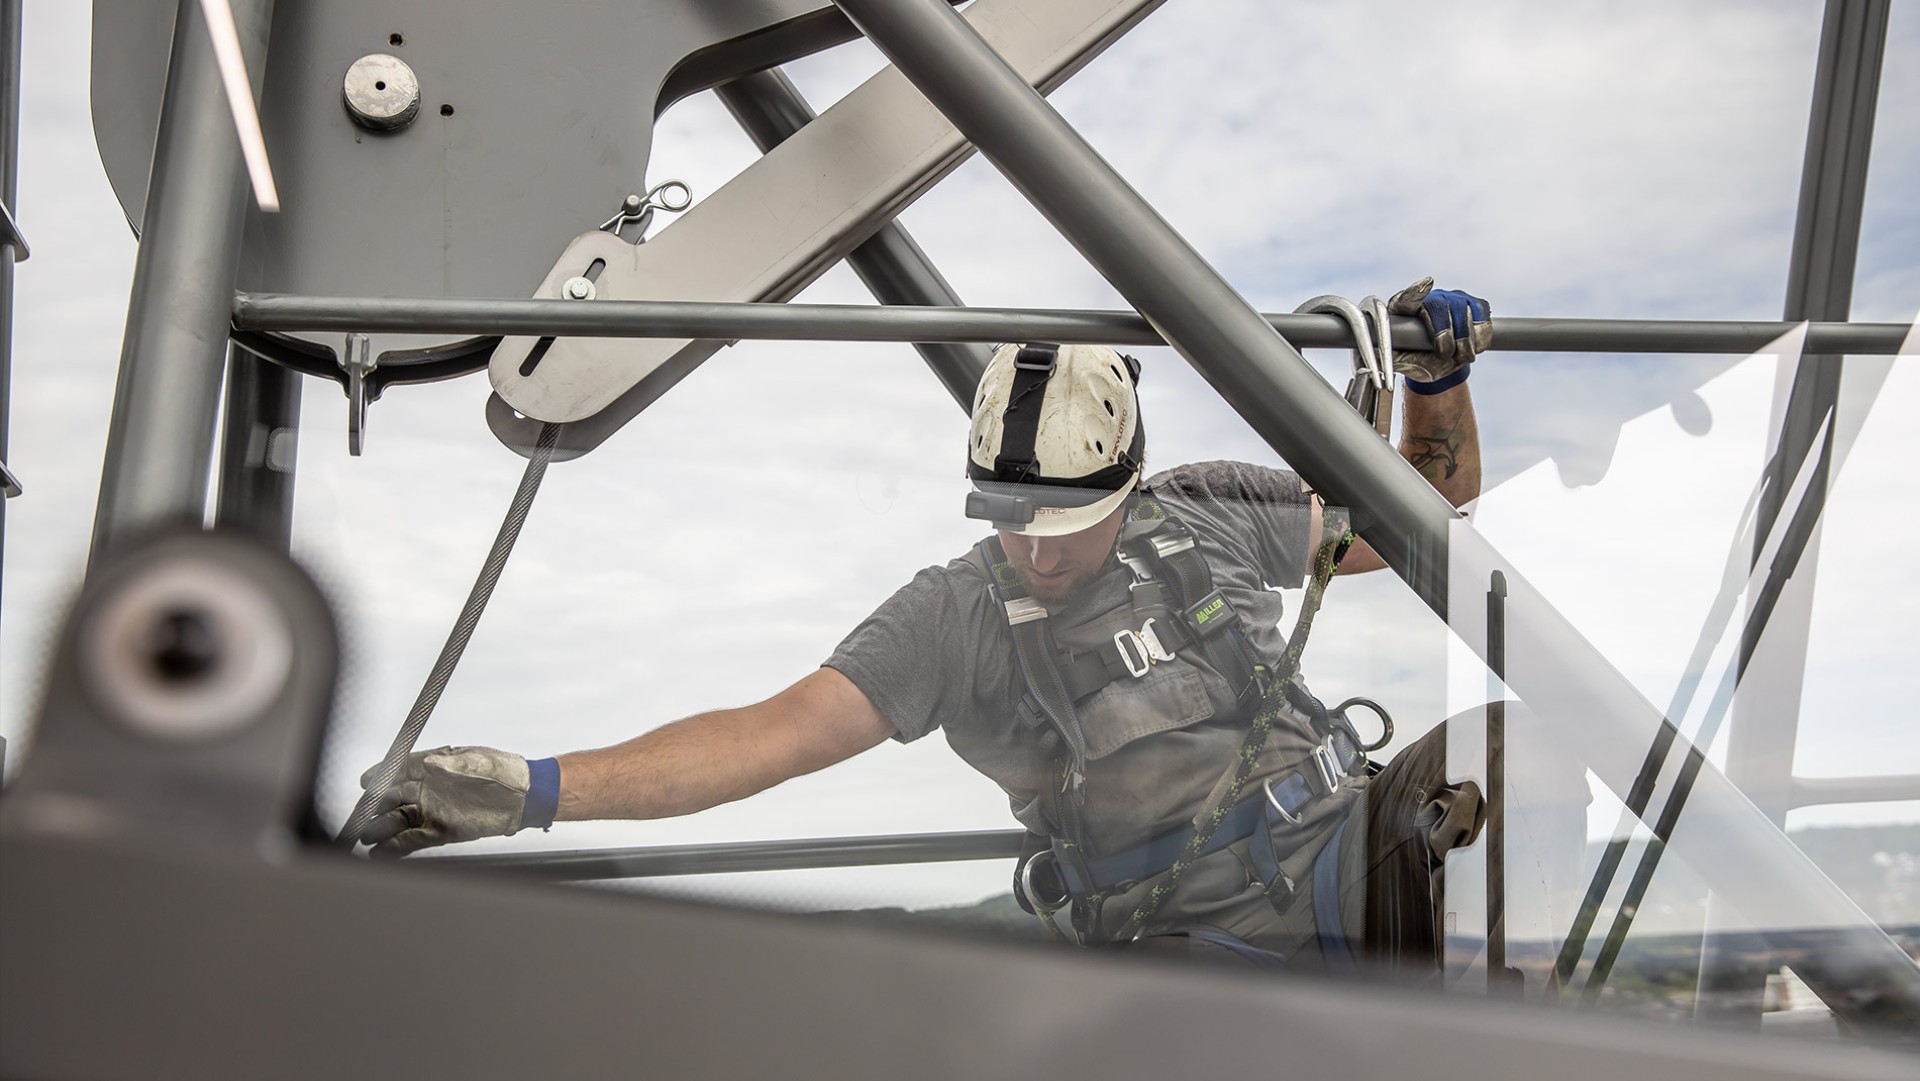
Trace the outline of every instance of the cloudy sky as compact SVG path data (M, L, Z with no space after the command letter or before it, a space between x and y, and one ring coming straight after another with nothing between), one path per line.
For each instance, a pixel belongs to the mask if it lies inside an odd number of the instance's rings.
M1169 4L1052 96L1056 107L1259 309L1281 312L1318 293L1385 294L1426 273L1489 298L1502 315L1777 319L1781 312L1821 5L1810 0L1477 4L1443 33L1420 4L1188 0ZM589 457L553 468L490 610L421 745L480 742L538 755L609 743L697 710L754 701L809 671L853 624L919 567L957 555L976 535L960 514L962 416L906 346L745 343L727 349ZM1701 627L1765 449L1775 360L1496 353L1474 375L1490 482L1482 528L1653 701L1668 702ZM0 647L0 725L19 769L44 645L86 557L134 247L100 168L89 122L86 4L28 6L18 216L35 249L18 273L10 463L29 491L9 505ZM308 383L301 438L295 547L333 592L349 642L349 664L323 784L327 812L344 815L359 770L379 757L428 671L502 516L522 466L483 425L484 379L396 389L371 409L366 457L345 456L345 403L330 384ZM1811 774L1920 772L1903 707L1920 624L1920 571L1900 553L1916 487L1899 424L1920 402L1920 390L1897 364L1835 495L1821 554L1798 771ZM572 825L495 847L576 847L1007 827L1004 799L933 739L880 750L750 801L674 822ZM985 161L970 160L902 219L968 304L1123 308L1118 296ZM1306 665L1323 696L1379 696L1413 735L1484 685L1484 676L1448 678L1446 632L1388 575L1337 585ZM1920 12L1894 6L1853 311L1857 319L1910 323L1920 301ZM1156 465L1206 458L1279 460L1169 349L1148 349L1143 394ZM1004 886L1002 866L953 866L704 881L735 896L804 904L967 902ZM711 193L758 156L716 101L693 97L660 120L648 176ZM794 65L788 73L822 111L884 63L859 43ZM849 272L832 270L800 299L853 304L868 300ZM1793 820L1909 821L1910 803L1811 813ZM1343 383L1343 354L1311 358Z

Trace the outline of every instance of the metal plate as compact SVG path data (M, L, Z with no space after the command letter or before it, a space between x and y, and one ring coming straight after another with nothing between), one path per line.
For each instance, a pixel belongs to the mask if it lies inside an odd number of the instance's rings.
M602 232L580 235L533 295L559 298L562 284L598 261L605 265L596 283L601 299L665 299L703 301L787 301L965 159L972 149L959 132L896 68L886 68L638 247ZM542 421L567 422L560 453L563 457L593 448L720 348L720 342L594 338L557 338L532 368L526 362L538 338L507 337L491 360L490 374L499 398L489 406L489 423L504 443L522 452L533 444ZM1058 0L1036 7L1028 0L975 0L964 15L1015 70L1044 92L1058 86L1158 6L1161 0Z
M276 292L521 298L532 292L571 238L601 222L631 192L643 191L654 116L675 98L736 74L856 37L843 15L818 0L550 0L333 0L277 4L262 97L262 119L284 210L249 221L245 286ZM112 185L136 230L142 218L176 5L152 0L95 0L92 83L95 134ZM343 102L342 81L355 60L377 52L395 55L416 72L422 96L418 118L402 130L380 134L355 125ZM401 340L375 342L376 354Z

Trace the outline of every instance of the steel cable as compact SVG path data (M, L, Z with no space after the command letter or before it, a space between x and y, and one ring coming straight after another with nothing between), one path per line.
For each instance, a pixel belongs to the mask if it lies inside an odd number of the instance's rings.
M437 660L406 719L337 838L337 843L351 851L375 816L375 809L393 784L424 729L475 630L517 540L557 443L560 425L551 423L544 425L506 515L480 573Z

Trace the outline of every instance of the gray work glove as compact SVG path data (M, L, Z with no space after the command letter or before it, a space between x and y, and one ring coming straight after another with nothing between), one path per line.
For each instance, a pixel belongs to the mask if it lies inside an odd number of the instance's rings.
M371 857L392 860L430 846L515 834L522 826L530 778L527 760L521 756L485 747L443 747L410 755L359 839L372 846ZM372 783L377 766L360 777L363 789Z
M1389 313L1395 315L1420 317L1437 344L1435 352L1393 351L1393 369L1418 386L1444 380L1472 362L1477 354L1490 347L1493 337L1489 306L1486 301L1462 291L1433 289L1433 277L1425 277L1395 294L1388 302Z

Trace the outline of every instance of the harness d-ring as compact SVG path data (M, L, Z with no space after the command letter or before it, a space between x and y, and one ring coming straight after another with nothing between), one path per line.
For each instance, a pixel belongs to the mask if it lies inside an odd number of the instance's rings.
M1349 729L1353 729L1352 723L1346 714L1350 706L1361 706L1374 713L1381 721L1382 733L1379 739L1373 742L1362 744L1359 748L1365 752L1371 752L1381 749L1391 742L1395 731L1393 722L1387 710L1377 702L1363 697L1353 697L1344 701L1329 711L1330 715L1337 716L1347 723Z
M1264 792L1270 806L1289 824L1298 827L1302 821L1301 816L1287 809L1274 789L1274 779L1270 777L1263 781Z

